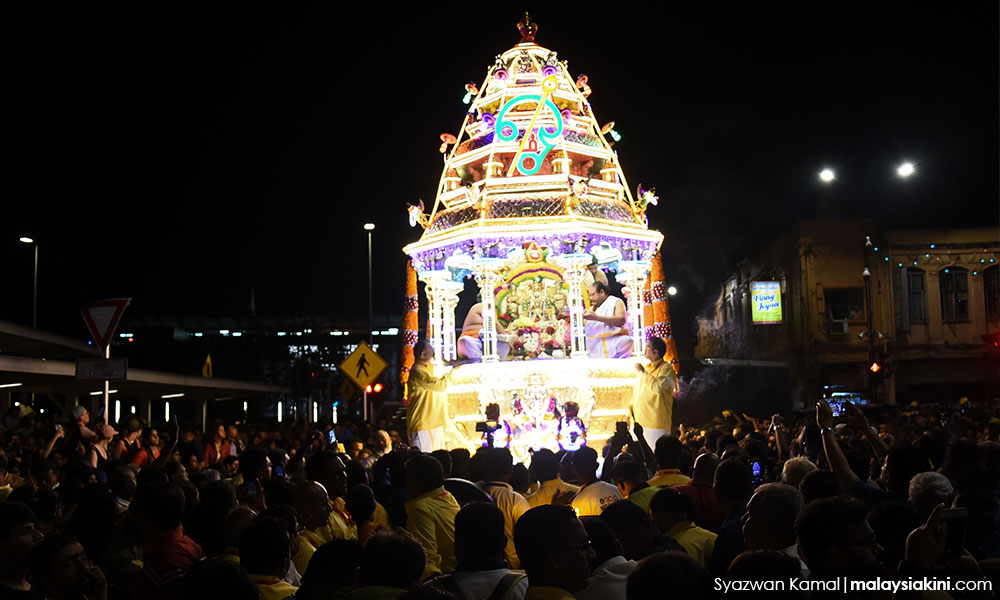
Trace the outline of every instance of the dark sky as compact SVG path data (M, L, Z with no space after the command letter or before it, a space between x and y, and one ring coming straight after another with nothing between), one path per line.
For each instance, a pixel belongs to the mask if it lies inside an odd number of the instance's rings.
M0 235L0 319L30 323L31 249L16 238L27 233L40 241L39 326L85 339L79 306L92 299L133 296L129 315L247 315L250 285L255 286L258 315L365 314L365 221L375 221L376 313L400 312L404 265L400 247L419 236L406 223L405 202L432 201L441 168L438 133L457 133L465 108L461 102L465 81L481 82L495 55L517 43L520 5L491 10L467 3L448 9L365 2L347 9L152 6L110 10L90 6L11 15L5 93L8 156ZM594 92L590 99L599 122L615 120L623 139L615 146L630 183L656 187L662 202L650 210L651 224L667 235L663 250L668 279L682 291L671 303L681 355L691 355L693 320L727 269L824 203L845 216L875 216L886 226L998 225L998 18L996 2L948 4L826 3L793 8L741 5L649 9L541 4L532 14L541 27L537 41L569 61L571 73L587 72ZM917 163L918 175L904 183L893 175L903 158ZM839 182L824 188L815 175L826 165L837 169Z

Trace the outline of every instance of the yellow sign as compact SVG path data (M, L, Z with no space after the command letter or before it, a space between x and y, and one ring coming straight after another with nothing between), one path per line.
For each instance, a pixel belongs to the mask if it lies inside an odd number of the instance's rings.
M363 390L380 375L387 365L386 361L379 356L367 343L361 341L355 350L338 367L344 374Z
M348 380L344 380L339 388L339 393L342 398L347 399L353 397L356 391L356 387Z

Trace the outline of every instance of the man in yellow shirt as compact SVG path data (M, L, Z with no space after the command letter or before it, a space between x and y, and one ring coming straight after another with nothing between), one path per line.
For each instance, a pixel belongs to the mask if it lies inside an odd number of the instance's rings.
M240 538L240 554L241 564L247 571L260 592L261 600L282 600L295 593L298 588L282 580L289 569L290 561L290 541L285 523L275 518L262 518L257 520L244 531Z
M649 361L649 365L645 366L640 363L635 365L638 374L634 387L631 409L633 420L643 427L643 436L650 448L655 448L657 439L664 435L670 435L672 426L672 409L676 375L670 363L664 360L666 345L663 339L651 335L646 344L645 356Z
M446 392L450 377L450 372L441 377L435 377L432 363L433 349L427 339L420 339L414 346L416 361L410 371L408 382L407 431L410 445L426 453L445 447L444 428L448 423L447 400Z
M651 486L665 486L684 485L691 481L689 477L681 473L679 468L682 455L684 451L684 445L676 436L662 436L657 442L653 452L659 470L654 475L647 483Z
M458 502L443 486L443 472L439 461L432 456L421 454L409 459L406 463L406 479L408 499L405 505L407 516L407 529L423 545L426 555L426 564L423 575L424 578L434 575L453 572L457 563L454 550L455 532L454 519L460 508Z
M654 523L660 533L674 538L685 550L691 558L707 569L709 560L712 554L717 534L694 525L692 519L694 508L692 501L686 494L670 488L664 488L657 492L650 501L649 508Z
M310 560L317 549L326 542L323 530L328 524L329 516L332 511L326 489L319 483L312 481L304 481L296 486L294 504L299 523L303 529L298 533L299 549L293 557L293 563L300 574L305 574Z
M323 542L335 539L357 539L357 527L345 509L345 500L347 492L347 479L346 468L337 454L329 450L321 450L306 460L306 475L307 479L321 484L328 494L329 498L328 504L331 509L327 521L327 525L316 531L323 537Z
M533 507L546 504L551 504L556 494L568 495L570 497L575 496L580 487L564 482L559 475L559 459L550 449L540 449L533 453L531 459L531 470L540 483L538 490L527 496L528 507Z

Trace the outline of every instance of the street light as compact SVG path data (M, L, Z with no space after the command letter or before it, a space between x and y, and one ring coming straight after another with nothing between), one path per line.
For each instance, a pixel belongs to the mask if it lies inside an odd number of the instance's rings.
M826 168L819 173L820 179L825 183L830 183L836 179L835 173L832 169Z
M33 288L32 324L33 328L37 329L37 293L38 271L38 245L32 238L25 236L19 238L20 242L34 246L34 265Z
M668 287L667 292L670 296L675 296L677 293L677 289L675 286L672 286Z
M366 223L362 226L368 234L368 304L369 313L368 326L368 342L372 345L373 315L373 281L372 258L372 232L375 228L375 223ZM367 422L368 412L367 399L368 393L366 389L363 393L363 419Z
M897 169L897 175L904 179L909 177L915 173L915 167L912 163L908 162L903 162Z

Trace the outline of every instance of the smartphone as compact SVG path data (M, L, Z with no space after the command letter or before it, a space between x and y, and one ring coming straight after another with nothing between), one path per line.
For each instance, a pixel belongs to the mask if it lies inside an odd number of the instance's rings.
M328 444L332 444L336 443L336 434L334 429L330 429L328 433Z
M628 426L627 422L623 421L616 421L616 428L615 435L623 436L627 438L629 437Z
M54 427L57 432L61 430L62 430L63 426L60 424L55 424Z
M843 412L843 401L830 401L829 404L832 412L832 416L836 418L841 416Z
M755 486L763 484L765 480L762 461L755 459L749 460L749 464L751 471L751 483Z
M336 452L341 454L346 453L346 450L344 444L342 443L337 442L336 444L337 448L336 447Z
M279 478L283 478L284 476L284 471L282 466L280 465L279 465L274 468L274 470L276 474Z
M252 481L246 481L245 484L247 491L248 496L258 496L258 491L257 487L256 482Z
M947 533L945 548L944 557L948 557L961 556L964 550L968 517L968 508L952 508L943 511L941 522L946 523Z

